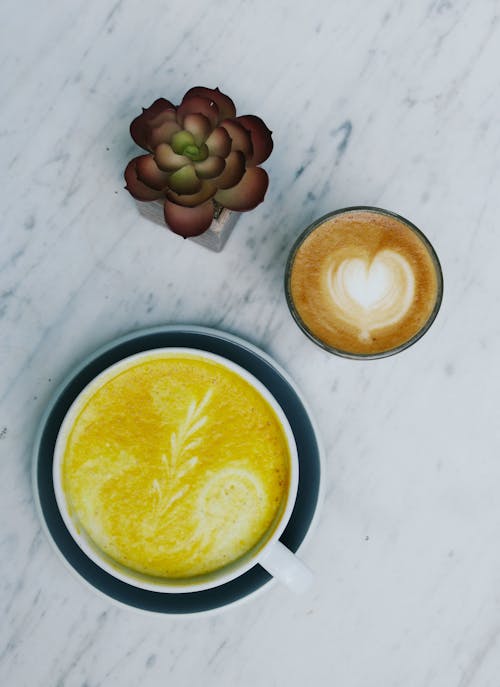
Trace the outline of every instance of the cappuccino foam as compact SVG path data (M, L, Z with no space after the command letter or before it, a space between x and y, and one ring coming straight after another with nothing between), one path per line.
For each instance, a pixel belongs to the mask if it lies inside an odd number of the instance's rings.
M439 275L429 247L421 236L403 221L389 215L369 210L353 210L331 216L306 236L294 255L291 269L289 287L292 302L299 319L312 336L331 348L348 354L375 355L399 347L414 337L427 323L436 305L439 289Z

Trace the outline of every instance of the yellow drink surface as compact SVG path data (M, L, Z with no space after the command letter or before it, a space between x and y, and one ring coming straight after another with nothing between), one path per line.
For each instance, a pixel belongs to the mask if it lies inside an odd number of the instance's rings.
M273 529L283 511L289 487L290 457L286 436L277 415L260 393L238 375L216 362L185 354L163 353L144 358L104 380L101 386L83 395L77 405L77 414L67 436L62 463L63 487L73 519L83 528L97 546L116 561L133 570L156 576L175 578L191 577L211 572L228 564L262 544Z

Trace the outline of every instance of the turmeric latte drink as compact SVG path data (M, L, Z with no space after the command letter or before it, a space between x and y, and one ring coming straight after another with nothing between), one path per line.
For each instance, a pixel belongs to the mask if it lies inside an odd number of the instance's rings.
M271 405L248 381L221 363L195 354L157 351L110 372L97 387L93 386L77 400L72 423L66 436L61 466L63 488L72 518L96 546L115 561L134 571L164 578L187 578L215 571L260 548L273 532L286 504L290 475L289 445L281 423Z
M287 294L292 313L299 324L311 338L333 352L355 357L377 357L401 350L414 341L430 326L439 308L442 289L442 278L438 260L431 245L419 230L401 217L373 208L351 208L325 217L310 228L299 240L290 258L287 277Z

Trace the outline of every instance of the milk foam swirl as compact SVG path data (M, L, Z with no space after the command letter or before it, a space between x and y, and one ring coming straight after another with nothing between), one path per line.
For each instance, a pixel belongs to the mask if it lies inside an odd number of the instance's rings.
M335 308L335 315L358 330L358 336L361 341L371 341L372 331L396 324L403 319L413 302L415 293L415 278L411 267L403 256L389 248L380 251L370 260L364 256L345 257L345 251L340 255L334 255L327 265L326 274L327 291Z
M236 464L213 471L205 476L204 484L197 496L196 505L185 524L184 538L169 542L169 553L183 553L188 556L192 554L193 550L209 552L213 556L219 555L225 551L237 549L241 540L252 536L268 504L268 496L260 479L247 468ZM165 535L165 530L171 527L172 523L165 519L159 520L153 512L153 532L149 521L147 529L143 527L143 534L148 537L154 536L157 542ZM174 496L171 512L175 519L175 508L182 504L182 492L177 500Z
M205 545L209 544L214 551L220 549L231 549L237 545L239 540L251 536L267 506L268 496L259 477L247 468L235 465L230 467L223 468L206 478L206 482L198 497L197 503L198 507L195 516L197 523L197 534L202 540Z

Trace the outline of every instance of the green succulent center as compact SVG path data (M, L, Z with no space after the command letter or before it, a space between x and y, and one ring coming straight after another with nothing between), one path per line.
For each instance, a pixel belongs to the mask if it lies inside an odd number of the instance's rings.
M182 130L175 133L172 137L171 146L175 153L185 156L195 162L204 161L208 156L209 152L205 143L197 144L192 133L186 130Z

